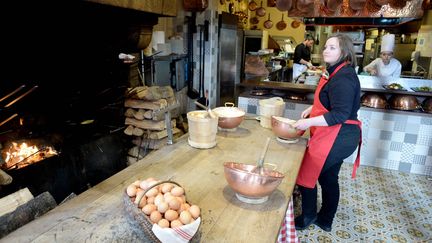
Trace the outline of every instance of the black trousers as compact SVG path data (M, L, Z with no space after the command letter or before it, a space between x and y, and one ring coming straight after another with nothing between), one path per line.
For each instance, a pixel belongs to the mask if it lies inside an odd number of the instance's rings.
M339 189L338 176L343 160L353 153L357 147L360 137L360 130L357 125L343 124L326 160L318 180L322 190L322 204L319 212L317 215L317 186L312 189L299 186L302 197L302 216L308 218L313 218L318 215L318 220L327 225L331 226L334 217L336 213L339 201L340 193Z

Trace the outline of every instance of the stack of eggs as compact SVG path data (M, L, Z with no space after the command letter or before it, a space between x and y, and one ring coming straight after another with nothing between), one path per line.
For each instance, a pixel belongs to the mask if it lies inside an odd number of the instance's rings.
M186 201L185 190L178 185L171 182L161 182L153 178L149 178L142 181L138 180L128 186L126 190L127 194L138 208L140 208L144 214L148 216L151 222L158 225L163 228L176 228L194 222L200 215L200 208L196 205L191 205Z

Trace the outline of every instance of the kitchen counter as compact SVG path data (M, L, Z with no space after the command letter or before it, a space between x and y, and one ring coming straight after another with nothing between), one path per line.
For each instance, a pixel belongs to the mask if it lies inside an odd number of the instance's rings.
M146 241L145 235L141 231L130 224L123 209L122 194L126 187L135 180L153 177L162 180L170 179L177 182L185 188L188 201L198 205L201 209L202 222L200 228L201 242L246 242L272 242L276 241L279 229L290 201L296 178L306 146L306 139L302 138L295 144L282 144L276 141L272 131L261 127L256 120L245 120L236 131L219 131L217 137L217 146L211 149L196 149L187 144L187 135L183 136L173 144L151 153L141 160L74 198L59 206L48 213L13 232L0 240L2 242L114 242ZM266 136L272 139L264 162L275 164L278 171L285 173L285 178L266 203L256 205L243 203L238 200L224 178L223 162L230 161L255 164L264 145Z

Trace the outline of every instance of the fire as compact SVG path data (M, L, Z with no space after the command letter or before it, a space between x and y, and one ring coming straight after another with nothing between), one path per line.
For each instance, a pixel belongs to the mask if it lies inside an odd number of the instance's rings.
M21 168L33 163L35 163L44 159L59 154L53 148L49 146L45 146L39 149L36 145L30 146L24 142L19 145L15 142L13 142L6 153L5 164L4 166L8 169L16 165L17 168Z

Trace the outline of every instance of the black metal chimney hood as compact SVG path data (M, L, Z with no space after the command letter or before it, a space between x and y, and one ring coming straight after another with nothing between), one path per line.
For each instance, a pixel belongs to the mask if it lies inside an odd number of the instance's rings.
M323 17L314 17L308 18L304 17L303 21L306 26L319 25L338 25L363 26L386 27L397 26L416 19L414 18L395 18L373 17L366 17L362 18L356 17L357 18L345 17L333 17L329 18Z

